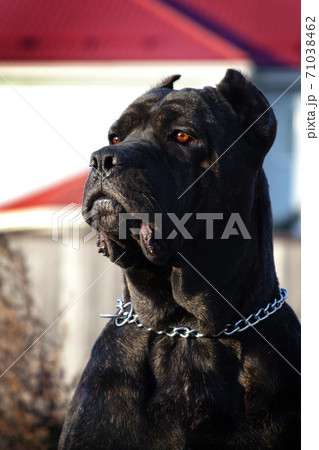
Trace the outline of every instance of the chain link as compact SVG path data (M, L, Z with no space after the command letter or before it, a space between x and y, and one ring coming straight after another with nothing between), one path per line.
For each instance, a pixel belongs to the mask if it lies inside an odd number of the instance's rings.
M182 338L187 338L192 337L199 338L203 337L212 338L216 338L223 335L227 336L231 336L236 333L240 333L264 320L281 308L288 296L287 290L280 288L280 299L274 299L273 303L268 303L265 308L261 308L255 313L251 314L246 318L239 319L235 324L227 324L223 330L216 334L205 334L201 333L196 329L191 329L183 326L173 327L171 331L158 331L148 327L139 321L138 315L134 312L134 308L131 302L125 302L123 295L117 299L118 314L100 314L100 317L105 318L115 318L115 324L118 328L128 323L134 323L137 327L142 328L150 332L154 332L159 335L166 335L170 337L178 336Z

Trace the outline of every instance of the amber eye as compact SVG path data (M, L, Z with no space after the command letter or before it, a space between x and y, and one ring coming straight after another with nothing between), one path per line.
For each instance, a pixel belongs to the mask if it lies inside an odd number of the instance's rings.
M177 133L176 137L178 141L182 143L186 143L189 139L190 136L186 133L182 131L181 131Z
M186 144L190 145L194 142L194 138L192 137L187 133L183 131L176 131L175 134L175 138L178 142L182 144Z
M119 142L119 137L115 135L111 136L110 140L113 145L118 144Z

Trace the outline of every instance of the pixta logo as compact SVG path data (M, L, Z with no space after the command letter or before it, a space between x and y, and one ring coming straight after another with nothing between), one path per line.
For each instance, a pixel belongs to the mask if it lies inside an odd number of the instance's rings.
M80 233L80 227L84 224L90 213L83 215L82 206L75 203L71 203L55 212L52 217L52 240L60 243L78 250L80 247L81 238ZM97 236L97 231L92 228L83 238L83 242L85 243Z

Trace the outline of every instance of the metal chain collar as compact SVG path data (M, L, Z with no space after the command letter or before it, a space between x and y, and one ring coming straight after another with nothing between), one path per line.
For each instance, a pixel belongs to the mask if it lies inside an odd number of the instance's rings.
M212 338L216 338L223 335L230 336L236 333L242 332L251 327L264 320L273 314L283 306L285 300L288 296L287 290L280 288L280 299L275 298L272 303L268 303L265 308L260 308L257 312L250 315L246 318L242 318L234 324L227 324L223 330L216 334L204 334L195 329L191 329L188 327L170 327L173 331L158 331L146 326L140 322L138 316L134 311L133 304L130 302L125 303L124 297L123 295L117 299L118 314L100 314L100 317L105 318L115 318L115 324L118 328L128 323L134 323L137 327L142 328L150 332L152 331L159 335L166 335L170 337L178 336L184 338L192 337L199 338L203 337Z

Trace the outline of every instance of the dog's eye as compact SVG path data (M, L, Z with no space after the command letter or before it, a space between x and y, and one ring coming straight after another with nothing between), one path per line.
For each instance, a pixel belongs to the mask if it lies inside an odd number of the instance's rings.
M181 144L186 145L190 145L194 143L195 139L187 133L183 131L180 130L176 130L174 133L174 139Z
M109 138L111 144L114 145L119 143L119 137L116 135L111 135Z

